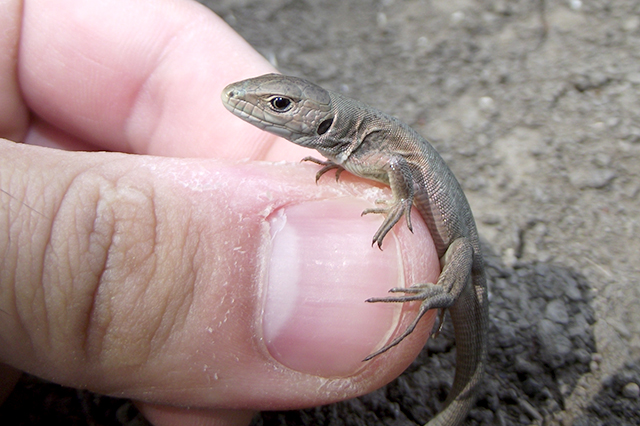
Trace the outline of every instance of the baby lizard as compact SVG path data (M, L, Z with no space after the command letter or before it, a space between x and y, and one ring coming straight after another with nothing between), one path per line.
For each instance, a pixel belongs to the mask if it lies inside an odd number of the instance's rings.
M436 283L417 283L407 288L392 288L393 297L371 298L367 302L398 302L421 301L419 313L404 332L383 348L368 356L368 360L396 345L412 332L423 315L430 309L449 309L455 333L456 345L456 369L454 381L443 410L426 425L459 425L466 417L475 400L477 389L483 375L487 354L488 302L484 264L473 215L459 183L441 157L427 141L406 124L361 102L324 89L303 79L275 74L269 74L231 84L223 90L222 99L226 108L241 119L299 145L317 150L326 160L304 158L323 166L316 175L316 180L329 170L336 169L338 173L345 170L362 177L382 182L390 186L393 196L388 206L366 209L363 213L384 214L384 221L373 237L373 243L381 247L384 237L403 216L411 230L410 212L413 205L426 223L434 241L442 271Z

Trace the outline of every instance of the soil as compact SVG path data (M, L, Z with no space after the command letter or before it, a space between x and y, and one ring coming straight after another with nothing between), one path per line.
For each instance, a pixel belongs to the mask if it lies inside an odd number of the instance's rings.
M474 211L487 260L491 303L490 356L485 385L466 425L640 425L640 310L638 306L640 271L640 200L640 4L635 0L401 0L270 0L204 1L285 74L297 75L366 102L405 121L431 141L460 180ZM253 425L423 425L441 408L454 372L455 345L451 330L446 326L442 337L432 340L403 376L377 392L352 400L307 410L262 413ZM79 395L84 417L105 397ZM126 405L127 421L140 420Z

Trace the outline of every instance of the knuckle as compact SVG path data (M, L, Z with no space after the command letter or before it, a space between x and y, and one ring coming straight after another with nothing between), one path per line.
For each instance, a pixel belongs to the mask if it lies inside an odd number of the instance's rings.
M45 295L44 305L49 327L47 340L52 351L70 353L77 359L104 368L119 365L139 366L148 361L155 348L163 344L174 324L184 299L171 294L171 288L163 275L171 263L166 261L168 242L165 223L159 210L153 185L132 176L106 176L97 171L87 171L76 177L69 186L53 220L51 236L44 256L42 281Z

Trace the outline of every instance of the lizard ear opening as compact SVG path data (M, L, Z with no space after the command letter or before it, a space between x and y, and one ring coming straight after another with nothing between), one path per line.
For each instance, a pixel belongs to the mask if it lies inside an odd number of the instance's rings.
M317 129L317 133L318 135L322 135L326 133L329 129L331 126L333 122L333 117L322 122L321 122Z

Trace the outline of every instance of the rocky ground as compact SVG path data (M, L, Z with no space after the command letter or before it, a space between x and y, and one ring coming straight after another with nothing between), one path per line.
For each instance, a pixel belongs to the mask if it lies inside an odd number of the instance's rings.
M305 77L327 88L344 92L403 119L432 141L461 181L475 214L487 257L491 302L490 357L486 385L467 422L471 425L635 425L640 424L640 314L638 306L640 267L640 200L640 4L635 0L316 0L228 0L205 2L284 73ZM413 365L397 380L382 389L358 399L302 411L261 414L254 425L421 425L440 409L452 378L455 347L451 330L445 329L444 336L431 341ZM83 395L70 397L86 413L107 402L100 397ZM128 404L110 410L133 418Z

